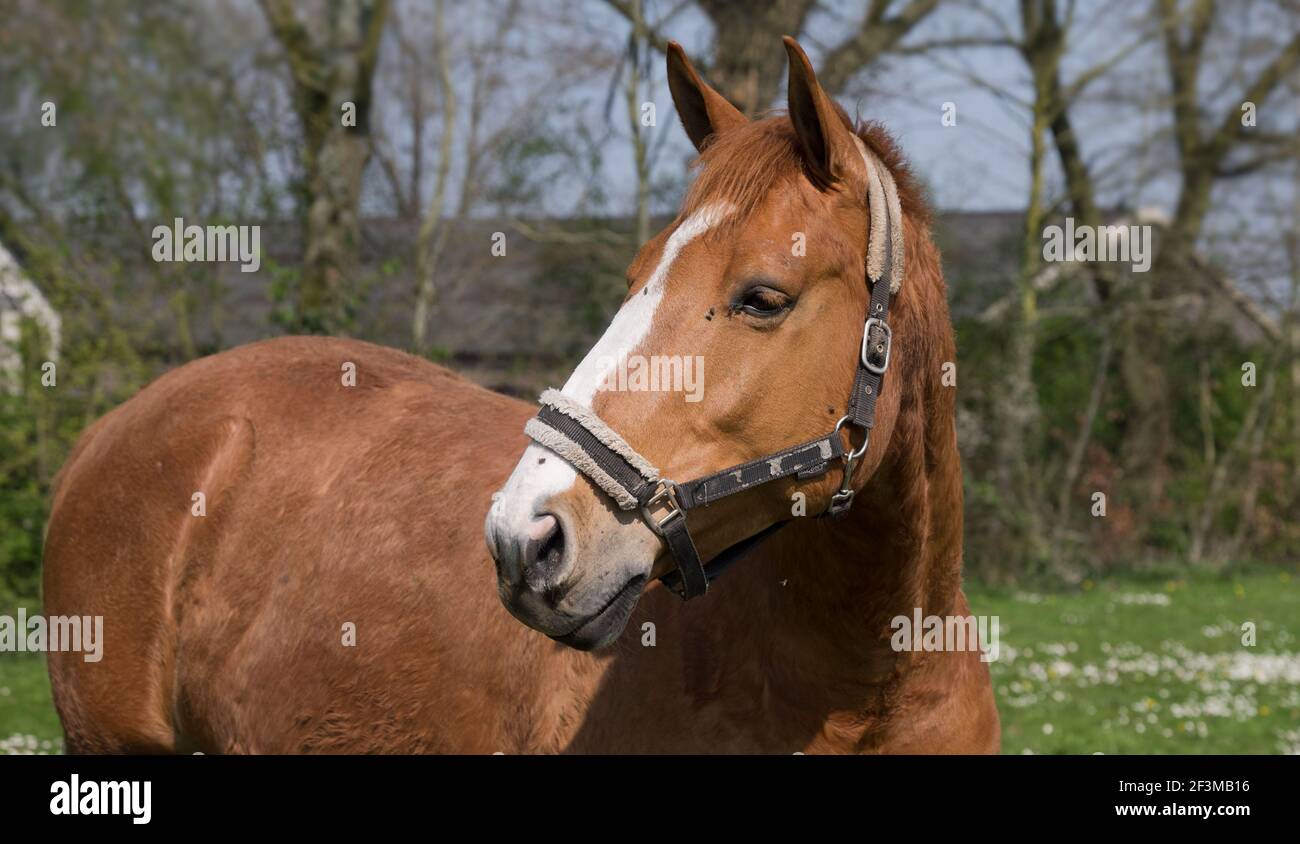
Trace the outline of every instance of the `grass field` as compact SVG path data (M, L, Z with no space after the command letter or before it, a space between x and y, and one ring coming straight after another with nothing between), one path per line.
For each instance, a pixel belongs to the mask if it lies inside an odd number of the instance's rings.
M1003 753L1300 753L1300 582L1289 572L1267 571L1235 576L1192 575L1170 580L1105 580L1068 593L968 590L974 614L1000 616L1001 654L991 668L1003 726ZM1254 623L1255 645L1243 646L1243 624Z
M973 613L999 618L1000 654L991 666L1002 720L1004 753L1300 753L1300 581L1287 572L1269 571L1231 576L1194 575L1172 580L1116 579L1090 583L1068 593L968 588ZM42 659L0 652L0 753L57 752L60 738ZM1256 645L1242 645L1242 625L1255 624Z
M29 654L6 653L0 653L0 754L29 753L53 753L59 751L62 739L59 723L51 702L49 685L43 657Z

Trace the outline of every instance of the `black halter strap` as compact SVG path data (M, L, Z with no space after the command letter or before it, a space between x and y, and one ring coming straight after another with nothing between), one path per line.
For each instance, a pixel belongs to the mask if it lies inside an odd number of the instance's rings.
M703 564L688 531L686 511L793 473L801 481L825 474L833 459L844 459L842 482L822 516L838 516L850 510L855 493L851 485L854 467L868 447L880 387L889 364L892 337L887 321L890 296L888 273L875 283L847 413L831 433L809 443L748 462L675 487L678 494L673 501L668 494L675 486L662 481L659 492L670 511L657 524L643 506L643 517L666 541L677 567L659 578L667 587L685 600L705 593L715 577L784 527L789 521L779 521L717 554L707 565ZM850 453L845 450L839 430L846 425L862 430L862 444ZM784 470L773 474L772 460L786 455L796 457L798 465L782 463Z
M793 474L799 482L823 475L835 460L843 460L842 481L823 516L837 516L850 509L855 493L851 485L854 468L868 446L881 385L890 362L892 336L888 322L893 258L892 225L888 208L877 209L884 217L884 269L873 283L847 412L830 432L819 438L680 484L661 477L615 433L588 412L582 414L558 404L544 404L525 430L533 439L556 450L618 501L625 510L638 506L647 525L664 539L677 567L660 578L667 588L686 600L706 593L713 578L789 523L782 520L724 550L705 565L689 532L687 513L721 499ZM847 427L861 431L862 445L846 452L840 429Z

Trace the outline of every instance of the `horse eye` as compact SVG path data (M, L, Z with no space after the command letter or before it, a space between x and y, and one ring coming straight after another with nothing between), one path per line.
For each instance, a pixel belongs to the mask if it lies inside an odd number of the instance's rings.
M778 315L788 309L793 301L785 294L772 288L760 285L747 290L739 301L737 309L756 317L772 317Z

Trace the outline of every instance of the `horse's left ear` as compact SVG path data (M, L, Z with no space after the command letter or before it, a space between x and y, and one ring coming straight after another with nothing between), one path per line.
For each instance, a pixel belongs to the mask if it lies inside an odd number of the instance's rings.
M861 177L865 182L865 166L853 138L847 119L819 84L807 55L795 39L785 35L783 41L789 56L788 110L800 145L814 180L824 187L849 177Z

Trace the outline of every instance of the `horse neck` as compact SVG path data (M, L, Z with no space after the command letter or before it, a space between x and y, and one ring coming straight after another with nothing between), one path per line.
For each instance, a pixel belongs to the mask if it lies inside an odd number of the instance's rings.
M910 365L892 373L884 388L905 389L897 420L885 445L883 461L855 499L849 513L841 519L819 519L770 553L788 557L777 561L780 570L796 572L802 583L780 600L771 595L768 605L779 609L772 629L772 653L801 664L801 680L824 683L842 679L855 684L875 685L899 679L918 657L892 651L890 621L898 616L955 614L960 603L962 551L962 478L955 433L955 391L942 385L938 373L942 362L955 356L940 282L938 301L929 303L923 330L919 318L898 326L897 332L932 330L944 333L943 343L917 344ZM789 590L792 585L769 577L759 590Z

